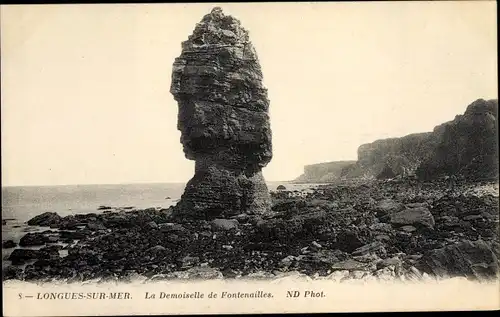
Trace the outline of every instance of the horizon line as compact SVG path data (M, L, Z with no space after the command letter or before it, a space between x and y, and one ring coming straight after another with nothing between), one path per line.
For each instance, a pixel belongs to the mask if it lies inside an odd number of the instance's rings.
M147 185L170 184L187 184L188 181L184 182L131 182L109 183L81 183L59 184L39 184L17 185L6 185L2 184L1 186L2 188L21 187L48 187L71 186L94 186L101 185L99 186L114 185ZM277 182L288 183L293 182L293 180L266 180L266 183L273 182Z

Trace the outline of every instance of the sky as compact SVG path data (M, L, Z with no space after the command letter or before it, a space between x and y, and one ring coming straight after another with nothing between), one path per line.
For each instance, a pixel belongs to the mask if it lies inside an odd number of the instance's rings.
M496 1L446 2L253 3L40 5L1 6L1 91L2 186L162 182L187 182L194 174L194 162L185 159L176 126L178 106L169 92L173 60L181 54L181 44L192 32L196 24L215 6L221 6L225 13L237 17L248 31L259 58L270 101L270 113L273 143L273 160L262 170L267 181L282 181L294 179L302 173L304 165L335 160L356 160L358 146L379 139L429 131L442 122L451 120L475 100L497 98L497 66Z

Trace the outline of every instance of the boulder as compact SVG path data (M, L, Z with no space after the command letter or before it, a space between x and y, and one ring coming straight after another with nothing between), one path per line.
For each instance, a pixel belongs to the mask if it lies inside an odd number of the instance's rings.
M113 208L110 206L106 206L102 205L98 207L97 210L110 210Z
M183 257L178 259L177 261L181 267L182 268L192 267L194 265L199 263L200 262L200 258L198 257L189 256L185 256Z
M13 279L22 280L23 272L24 271L20 268L11 265L7 267L2 270L2 276L3 280Z
M55 243L59 242L60 238L56 235L49 235L47 236L46 237L46 243Z
M419 261L417 268L425 272L438 276L447 276L451 277L460 276L477 279L496 278L499 271L499 260L493 249L492 245L481 240L473 241L466 240L441 248L433 250L424 255Z
M132 216L131 218L128 214L108 214L108 216L103 219L103 225L107 228L130 228L137 224L134 223Z
M388 266L378 270L374 273L374 276L376 276L378 280L385 281L392 281L395 279L396 275L395 270L393 266Z
M80 223L79 219L77 219L74 215L70 215L63 218L57 223L50 225L50 227L54 228L58 228L64 230L72 230L77 229Z
M93 231L105 230L106 228L102 222L94 221L95 222L91 222L87 223L86 227L90 230Z
M385 254L386 252L384 245L384 244L378 241L369 244L367 244L353 251L352 254L354 256L364 255L370 253L381 253Z
M392 225L400 226L411 225L415 227L420 227L433 228L435 224L434 218L429 209L422 207L418 207L416 208L406 209L400 212L391 215L390 221Z
M441 224L442 227L447 228L451 228L460 226L460 220L458 217L454 216L443 216L438 219Z
M158 228L163 232L186 232L188 231L185 227L180 224L174 223L162 223L158 225Z
M49 226L58 225L60 222L62 218L55 212L46 212L37 216L36 216L28 221L27 224L31 226Z
M388 214L395 213L400 211L404 208L403 204L392 199L383 199L377 203L375 207L375 211L376 211L378 216L383 216Z
M346 230L340 234L337 238L335 245L336 248L342 251L351 253L352 252L358 248L363 246L364 244L362 240L360 238L356 231L350 230Z
M405 206L407 209L410 208L417 208L422 207L427 208L429 207L429 203L425 202L417 202L413 203L409 203L405 204Z
M348 270L335 270L335 271L326 277L326 279L335 281L336 282L340 282L343 280L347 279L350 273Z
M22 264L27 260L37 259L39 255L40 252L38 250L24 249L16 249L9 255L8 260L12 261L12 264L15 265Z
M17 244L12 240L7 240L2 242L2 248L4 249L13 248L17 246Z
M353 259L347 259L347 260L336 263L330 267L332 270L336 271L340 270L341 271L345 270L350 271L354 271L358 270L365 271L369 269L369 265L365 263L357 261Z
M149 222L146 225L147 228L151 229L155 230L153 229L158 229L159 227L157 223L153 221Z
M376 235L375 238L376 241L387 242L388 242L392 239L387 235L383 234L379 235Z
M281 260L279 265L284 268L287 268L291 266L297 259L295 256L291 255L287 256Z
M299 209L304 207L307 206L307 202L305 200L301 199L290 199L292 200L279 201L275 203L272 207L272 211L280 212L283 211L289 211L295 209Z
M369 226L370 230L381 232L389 232L393 231L393 229L391 225L386 223L376 223Z
M166 251L166 248L165 247L160 245L156 245L156 246L150 248L146 250L147 253L151 253L156 254L156 253Z
M60 235L61 239L65 239L76 240L84 239L86 236L90 234L90 232L89 231L79 230L77 231L60 231Z
M47 238L44 234L40 233L27 233L27 234L23 236L20 240L19 245L23 247L26 246L34 246L43 245L47 242Z
M236 229L238 228L238 221L235 219L215 219L211 222L212 228L215 231L226 231Z
M482 215L469 215L464 217L463 216L463 220L468 221L485 220L484 219Z
M403 226L399 229L405 232L412 233L410 232L415 232L417 230L414 226L408 225L404 226Z
M383 269L383 268L391 266L396 267L400 267L404 264L403 263L398 257L391 257L393 258L384 259L378 262L377 261L376 267L377 265L377 269Z
M45 247L38 250L37 258L39 259L52 261L57 259L60 257L59 250L62 247L60 246L51 246L49 247Z
M326 264L331 265L339 262L339 260L337 257L335 252L330 250L318 250L320 251L310 253L308 254L304 257L302 259L303 262L308 262L314 264Z
M364 263L376 263L382 259L376 254L374 253L366 253L362 255L353 256L352 259Z

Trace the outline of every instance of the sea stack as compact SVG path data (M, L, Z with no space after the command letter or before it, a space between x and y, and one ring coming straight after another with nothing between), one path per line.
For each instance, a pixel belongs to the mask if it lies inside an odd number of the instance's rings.
M268 112L269 104L267 89L263 87L261 67L255 50L249 39L248 33L234 17L224 14L221 8L216 7L197 24L192 34L182 45L181 55L174 60L171 87L170 91L178 104L178 128L181 132L181 140L186 158L195 161L195 175L188 183L180 201L175 208L175 213L184 216L204 219L227 218L241 214L259 214L270 209L270 195L261 171L272 159L272 143L270 123Z

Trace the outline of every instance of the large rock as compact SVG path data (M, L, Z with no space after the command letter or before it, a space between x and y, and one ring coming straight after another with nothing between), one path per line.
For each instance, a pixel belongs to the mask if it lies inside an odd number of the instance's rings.
M352 255L356 256L360 255L364 255L370 253L374 253L381 252L385 253L385 251L384 244L378 241L375 241L375 242L368 244L358 248L352 252Z
M499 264L498 257L494 250L495 246L490 245L484 241L480 240L473 242L467 240L438 249L433 250L421 258L418 267L424 271L439 276L463 276L480 279L496 277L499 271Z
M375 210L378 216L381 216L401 211L404 207L405 206L401 203L391 199L384 199L380 201L379 201L375 207Z
M428 208L422 207L412 208L406 209L400 212L391 215L391 220L390 220L393 225L400 226L410 226L419 227L434 228L435 222L434 218Z
M24 247L25 246L34 246L43 245L47 242L47 238L45 234L41 233L27 233L27 234L23 236L20 240L19 245Z
M7 240L2 242L2 248L5 249L13 248L17 246L17 244L12 240Z
M319 250L319 251L308 254L304 256L301 260L304 262L314 265L323 265L325 264L329 266L339 262L339 261L336 255L336 252L329 250Z
M40 256L40 251L38 250L24 249L16 249L9 255L8 260L12 261L12 264L16 265L25 263L25 261L30 260L36 259Z
M270 196L261 171L270 161L272 157L271 131L268 112L269 102L266 89L262 84L262 74L257 55L246 31L235 18L225 15L220 8L214 8L211 13L204 16L201 22L197 24L192 34L182 45L182 53L174 62L172 75L171 92L179 106L178 128L181 132L181 140L186 158L195 161L195 175L187 184L183 195L176 208L177 214L189 215L201 218L225 218L243 213L262 213L270 208Z
M62 217L60 217L57 213L53 212L46 212L36 216L28 221L27 224L31 226L53 226L58 225L61 221Z
M417 170L417 175L423 179L430 179L445 175L461 174L465 176L469 179L494 178L498 178L498 100L490 100L478 99L469 105L463 115L459 115L452 121L443 124L435 128L433 133L439 140L439 144L436 149L429 158L425 160Z
M336 241L335 247L342 251L347 252L352 252L357 249L363 246L364 244L362 240L356 232L348 229L348 230L343 231L337 238L337 243Z
M11 265L2 270L2 276L4 280L11 279L13 279L22 280L23 272L24 271L20 268Z
M218 231L229 231L227 230L237 229L238 227L239 222L235 219L214 219L211 223L213 230Z
M355 271L357 270L364 271L368 270L369 266L368 264L354 260L355 259L347 259L347 260L333 264L331 268L332 270L336 271L340 270Z

